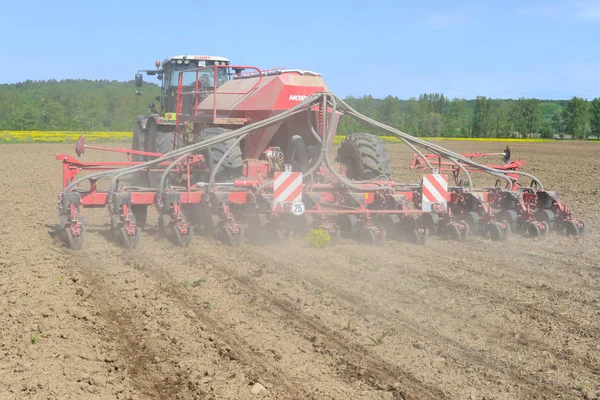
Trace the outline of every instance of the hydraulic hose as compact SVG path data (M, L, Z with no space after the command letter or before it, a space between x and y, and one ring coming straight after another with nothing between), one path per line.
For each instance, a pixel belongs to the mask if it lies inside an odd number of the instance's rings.
M387 126L360 114L353 109L342 100L338 99L346 110L356 119L368 125L374 126L399 138L403 138L410 142L446 158L451 160L453 158L475 168L479 169L497 177L507 180L509 184L513 184L511 180L508 176L506 176L504 171L494 169L477 163L465 157L444 148L407 134L394 128ZM423 157L426 162L427 160Z
M332 166L327 154L333 128L331 121L338 109L344 114L350 116L366 125L388 133L398 138L422 158L429 169L434 169L430 162L417 147L420 147L451 161L467 176L470 190L474 189L471 176L464 165L469 166L505 180L512 186L512 180L507 174L515 174L528 177L537 183L540 189L545 190L540 180L531 174L520 171L505 171L492 168L475 162L468 158L439 146L420 139L394 128L378 122L359 113L332 93L324 92L311 95L297 105L279 114L261 121L247 125L238 129L218 135L206 140L174 150L152 160L134 166L91 174L78 178L64 188L63 193L70 191L80 183L86 180L92 180L96 181L112 176L110 190L114 190L119 180L122 176L154 166L162 162L172 161L161 176L161 189L166 184L166 177L173 167L195 152L203 150L215 144L235 139L234 143L230 146L211 173L209 184L209 190L213 189L216 172L232 149L241 142L245 136L252 132L279 122L301 112L307 112L310 132L321 144L316 161L309 168L305 176L311 176L323 162L339 181L343 185L355 191L393 190L390 186L375 187L362 187L342 175ZM321 131L325 136L319 137L310 119L310 115L307 111L320 104L322 110ZM332 109L331 116L328 119L327 107L329 103ZM262 184L260 190L273 182L269 181ZM147 190L157 190L151 187Z

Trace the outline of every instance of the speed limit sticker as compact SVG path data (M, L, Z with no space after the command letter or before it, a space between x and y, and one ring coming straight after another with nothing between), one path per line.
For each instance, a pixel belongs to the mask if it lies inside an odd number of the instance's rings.
M291 212L295 215L301 215L304 213L305 207L303 203L302 202L292 203Z

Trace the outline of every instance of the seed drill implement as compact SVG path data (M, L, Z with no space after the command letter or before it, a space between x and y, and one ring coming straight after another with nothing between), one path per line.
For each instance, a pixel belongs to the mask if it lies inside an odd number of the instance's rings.
M67 246L81 250L86 230L83 208L107 208L114 239L125 248L135 248L146 229L158 229L160 235L178 245L187 246L195 235L207 235L235 247L246 240L257 244L282 240L317 229L326 231L334 242L343 236L379 246L388 238L423 244L433 234L452 240L464 240L473 235L484 235L495 241L504 240L513 232L539 237L553 230L572 235L581 235L585 230L585 222L573 218L568 207L560 203L555 192L547 191L537 177L520 170L525 162L511 160L509 148L494 156L503 158L499 165L478 163L473 160L490 154L458 154L361 115L330 91L319 73L301 70L277 69L264 71L254 67L232 65L227 58L204 56L176 56L157 63L156 69L137 72L135 80L139 94L142 86L142 73L158 76L161 82L160 106L150 104L151 114L138 117L130 149L89 146L82 135L76 145L77 158L66 154L56 155L62 164L63 182L58 198L60 228ZM393 179L386 147L377 135L366 133L354 133L346 136L333 158L331 153L340 118L354 118L369 128L398 138L415 153L410 168L424 172L417 182L400 182ZM123 153L125 161L93 162L79 160L88 149ZM475 172L489 175L493 184L483 187L474 186L472 176ZM157 218L151 222L148 207L156 209ZM531 180L531 185L520 186L524 179Z

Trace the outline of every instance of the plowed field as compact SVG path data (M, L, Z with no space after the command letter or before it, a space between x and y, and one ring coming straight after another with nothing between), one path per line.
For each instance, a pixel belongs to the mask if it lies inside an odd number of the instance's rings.
M506 242L493 243L481 237L458 243L433 238L425 247L390 241L382 247L370 247L348 240L321 250L311 249L301 237L283 246L272 245L257 247L246 244L233 250L207 238L196 237L188 248L180 249L157 237L152 221L135 251L123 250L111 240L107 210L84 210L89 227L82 251L69 251L53 236L61 168L55 153L74 154L73 145L31 144L1 146L0 205L3 211L0 229L0 399L345 399L587 399L600 397L600 244L594 226L600 226L600 143L518 143L511 145L513 157L527 160L523 170L536 175L591 226L584 238L568 238L555 233L544 239L511 238ZM401 145L389 145L396 180L410 179L410 151ZM443 142L444 146L460 151L503 151L502 143ZM110 160L119 155L89 152L82 158Z

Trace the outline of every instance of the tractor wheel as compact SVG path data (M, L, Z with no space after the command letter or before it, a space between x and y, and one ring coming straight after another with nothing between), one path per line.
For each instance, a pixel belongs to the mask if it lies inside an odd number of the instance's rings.
M146 151L164 154L173 150L174 133L173 128L167 126L167 127L157 125L153 120L149 120L147 124L147 141L145 144Z
M337 154L336 161L346 166L347 170L346 176L351 179L360 180L368 180L384 175L390 177L390 160L383 142L377 136L366 133L354 133L347 136L338 150Z
M136 123L133 135L132 142L132 150L145 151L145 145L146 135L140 124ZM142 155L132 154L132 161L145 161L146 157Z
M203 150L203 154L212 171L216 166L225 153L231 146L236 145L229 153L226 158L220 166L215 178L217 182L229 182L242 176L242 153L239 144L235 144L235 139L232 139L212 145L207 149ZM231 131L230 129L214 127L203 129L198 140L203 141Z

